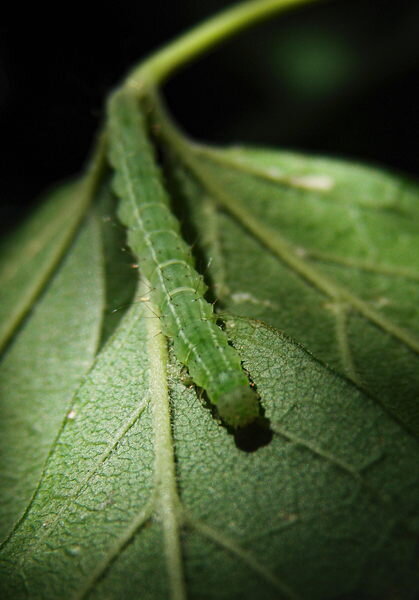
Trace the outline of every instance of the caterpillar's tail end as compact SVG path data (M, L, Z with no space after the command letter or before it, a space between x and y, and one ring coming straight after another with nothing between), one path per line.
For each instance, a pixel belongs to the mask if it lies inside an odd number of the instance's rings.
M220 416L225 423L235 428L247 426L251 423L258 417L260 412L259 399L255 391L248 387L239 386L221 395L217 400L217 409Z

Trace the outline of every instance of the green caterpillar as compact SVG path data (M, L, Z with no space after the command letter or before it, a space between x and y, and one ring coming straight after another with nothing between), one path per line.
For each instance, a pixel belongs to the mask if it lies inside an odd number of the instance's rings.
M175 355L187 368L194 383L203 388L225 422L234 427L243 426L253 421L259 413L258 396L250 387L237 351L229 345L225 332L217 326L213 308L204 298L206 287L201 275L196 272L190 250L181 236L178 222L169 207L169 201L154 159L152 147L148 139L145 122L137 100L127 92L117 92L111 97L108 107L109 160L115 171L113 182L115 192L120 199L118 216L128 230L128 243L140 262L142 273L150 284L153 303L158 308L164 334L173 340Z

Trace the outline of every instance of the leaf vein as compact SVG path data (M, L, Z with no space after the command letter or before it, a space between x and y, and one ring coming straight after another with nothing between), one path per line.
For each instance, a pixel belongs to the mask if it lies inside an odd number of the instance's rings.
M252 569L256 573L271 584L275 589L287 598L291 600L300 600L300 596L288 585L257 560L253 555L227 536L224 532L222 533L195 518L185 514L185 524L205 537L223 548L238 558Z
M82 600L88 597L89 593L93 590L95 586L106 574L125 548L132 540L138 531L149 521L152 516L154 500L154 497L151 497L147 504L135 517L130 525L117 539L114 543L108 550L106 554L96 567L91 573L82 586L73 597L73 600Z
M408 332L377 312L364 301L350 292L345 288L336 284L326 276L320 273L302 257L278 232L266 226L241 206L240 202L219 185L196 159L183 141L178 141L177 145L182 157L189 165L192 170L207 188L234 217L243 225L262 243L291 269L325 295L336 301L345 301L360 314L379 328L401 342L414 352L419 354L419 340Z

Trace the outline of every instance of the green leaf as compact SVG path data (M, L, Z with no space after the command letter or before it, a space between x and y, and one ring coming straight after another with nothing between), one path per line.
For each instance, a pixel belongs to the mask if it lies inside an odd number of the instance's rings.
M74 234L76 227L86 209L86 195L82 193L82 186L79 182L60 187L51 192L31 218L12 236L2 243L0 265L0 288L2 292L0 308L0 349L3 347L30 308L32 304L45 285Z
M3 597L8 598L165 598L262 598L267 599L357 597L385 598L389 589L407 599L418 582L413 550L418 487L416 472L419 451L417 442L368 397L322 365L292 341L263 324L242 319L228 319L228 331L259 389L273 433L272 441L251 454L239 449L233 436L217 423L195 394L179 380L179 366L173 361L168 364L158 320L152 316L145 302L135 304L99 356L91 373L75 396L72 408L74 418L67 420L51 454L37 494L27 514L3 550ZM173 434L170 427L169 404L172 408Z
M0 486L3 491L0 536L1 540L22 514L36 488L52 444L65 417L72 418L69 406L71 398L94 359L101 331L104 295L102 265L102 255L98 226L94 219L90 219L83 227L58 270L4 355L0 371L0 389L2 405L0 428L2 467L0 474Z
M189 220L195 237L203 240L210 279L223 306L234 313L260 319L280 329L301 343L317 357L352 380L371 395L411 431L419 434L419 272L417 260L419 253L419 187L414 183L378 170L335 160L259 149L236 148L229 150L215 150L170 139L177 155L187 164L187 172L176 164L178 194L193 215Z
M234 432L217 421L203 394L185 382L184 373L165 337L144 282L135 295L131 255L121 253L121 227L114 222L115 200L109 188L109 173L103 174L95 205L57 269L58 259L41 260L36 268L44 273L31 293L19 273L7 315L16 303L31 309L19 330L12 314L12 337L0 367L3 390L0 440L4 457L1 488L3 540L0 557L2 599L95 599L230 599L414 600L419 584L417 565L418 513L418 421L418 274L415 259L418 249L418 186L382 172L330 160L255 149L214 150L191 144L172 132L163 119L160 131L172 158L171 172L166 171L167 188L214 294L234 316L222 315L225 329L261 399L264 416L251 426ZM21 239L39 238L46 249L44 227L33 227ZM15 262L24 268L26 247L18 241Z

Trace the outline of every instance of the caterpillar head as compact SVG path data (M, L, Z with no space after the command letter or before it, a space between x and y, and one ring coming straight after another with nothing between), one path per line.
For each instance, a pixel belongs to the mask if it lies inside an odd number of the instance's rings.
M225 423L233 427L243 427L248 425L254 421L259 415L259 400L255 391L248 386L238 386L220 395L216 404L219 415Z

